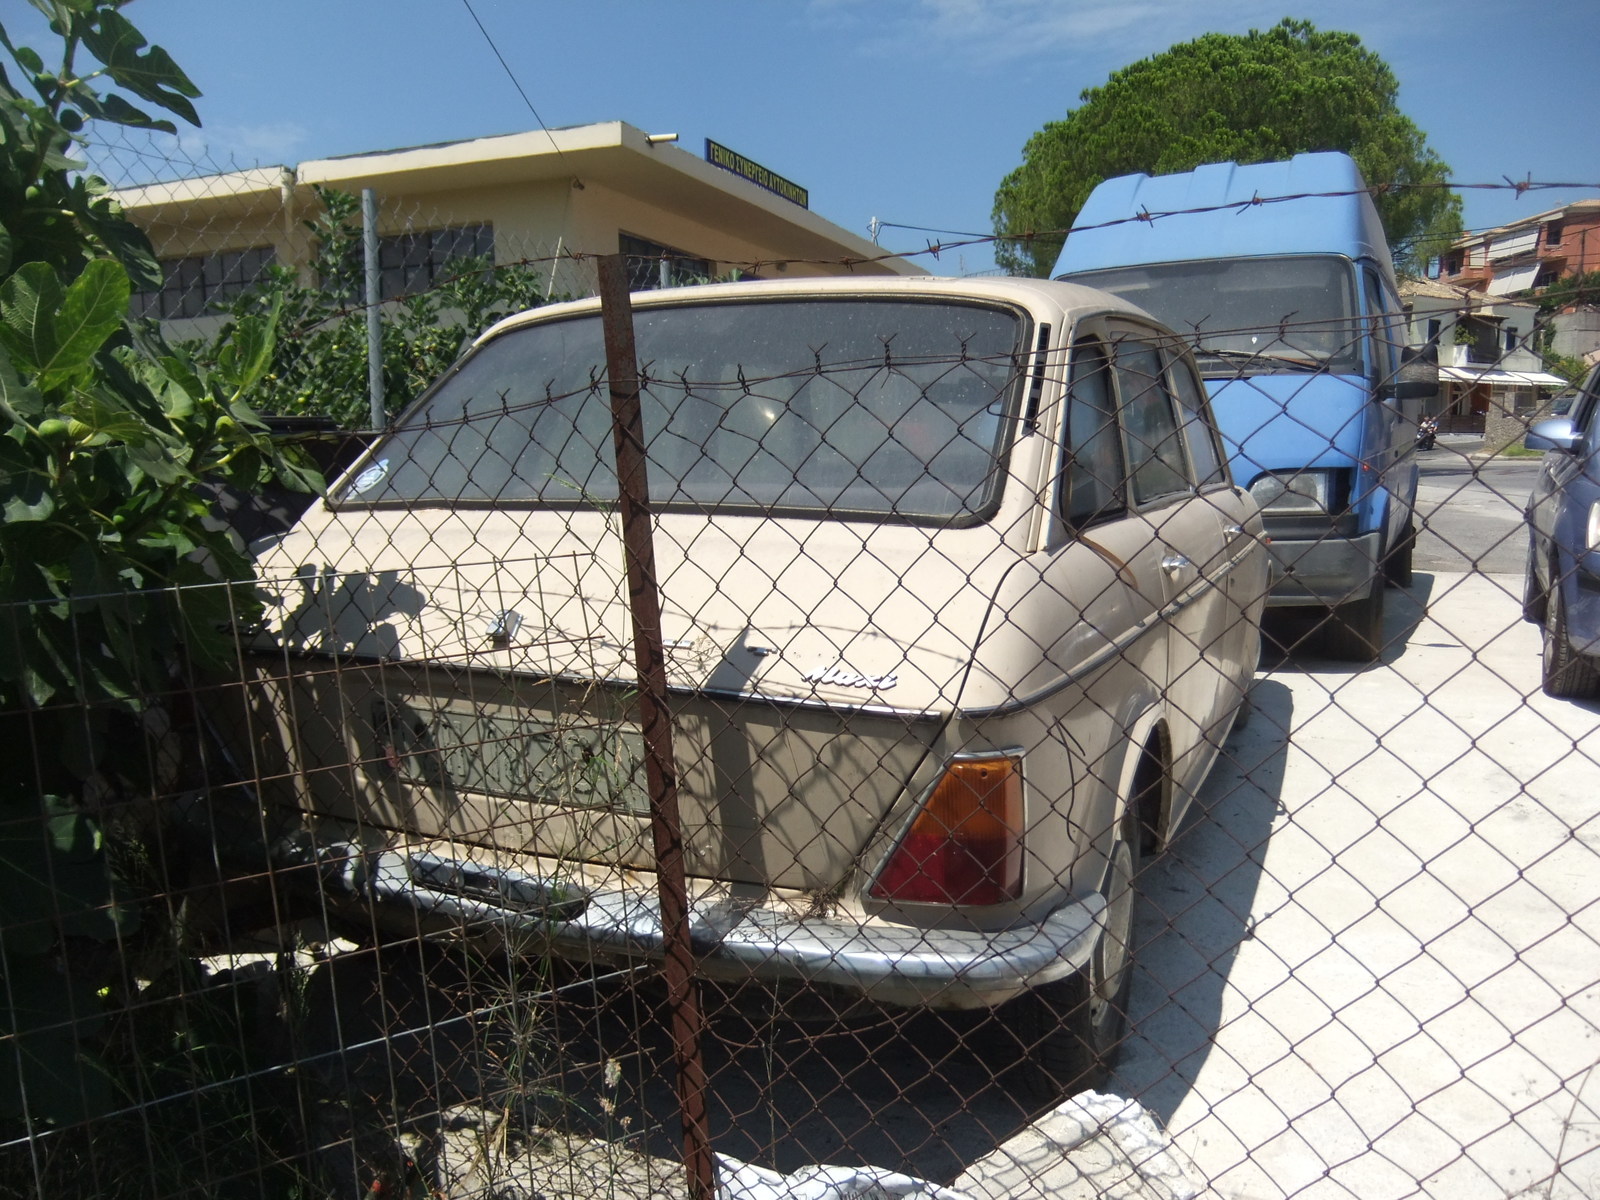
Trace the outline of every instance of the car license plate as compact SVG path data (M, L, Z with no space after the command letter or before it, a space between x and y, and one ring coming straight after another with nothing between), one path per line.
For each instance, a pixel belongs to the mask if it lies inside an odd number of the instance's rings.
M567 807L608 808L645 816L649 810L644 778L642 732L629 724L581 715L558 719L512 710L483 711L456 707L435 708L425 715L408 705L405 717L388 704L388 736L384 740L400 778L421 785Z

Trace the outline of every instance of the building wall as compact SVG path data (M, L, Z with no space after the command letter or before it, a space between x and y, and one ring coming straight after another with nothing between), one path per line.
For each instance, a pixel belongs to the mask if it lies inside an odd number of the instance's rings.
M656 203L589 177L581 185L565 174L559 178L417 190L389 190L376 178L381 236L484 224L492 226L497 263L533 262L550 272L551 295L592 295L598 270L593 256L617 252L623 232L710 262L713 277L757 267L758 275L801 277L840 275L850 268L821 254L813 261L778 262L787 227L779 215L758 214L753 228L740 228L723 213L683 203ZM305 224L316 217L319 205L311 182L264 188L257 179L247 194L224 191L238 176L196 181L156 207L129 206L129 215L146 230L163 261L271 246L277 265L300 268L304 284L310 285L311 236ZM171 321L175 337L203 336L216 329L218 317ZM358 193L362 180L347 174L338 189ZM847 255L842 246L834 251L841 261Z
M1586 358L1600 351L1600 309L1582 309L1574 312L1557 314L1552 320L1553 335L1551 347L1556 354L1576 358Z
M1567 276L1600 270L1600 212L1580 211L1572 213L1564 220L1560 248L1567 257L1562 274Z
M1517 443L1526 435L1528 425L1527 414L1507 410L1503 405L1493 404L1485 414L1484 451L1492 453Z

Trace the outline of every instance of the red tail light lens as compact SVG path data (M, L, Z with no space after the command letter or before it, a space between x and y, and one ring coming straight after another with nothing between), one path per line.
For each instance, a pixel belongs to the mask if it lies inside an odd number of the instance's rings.
M1016 899L1022 890L1022 793L1020 763L1010 756L953 761L872 884L868 895L879 900L966 905L993 905Z

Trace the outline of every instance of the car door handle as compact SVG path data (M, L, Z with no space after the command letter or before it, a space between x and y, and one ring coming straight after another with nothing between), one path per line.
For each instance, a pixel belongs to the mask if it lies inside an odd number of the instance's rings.
M1223 532L1230 541L1244 535L1246 531L1242 525L1236 524L1231 524L1224 526Z
M1187 557L1180 554L1169 554L1161 559L1160 567L1170 575L1175 575L1185 569L1192 567L1192 562Z

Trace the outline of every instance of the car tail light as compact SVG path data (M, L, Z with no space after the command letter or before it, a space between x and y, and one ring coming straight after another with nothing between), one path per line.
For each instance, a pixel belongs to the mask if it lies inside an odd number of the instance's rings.
M1022 793L1020 763L1015 757L960 758L950 764L872 884L868 895L877 900L990 906L1018 898L1022 887Z

